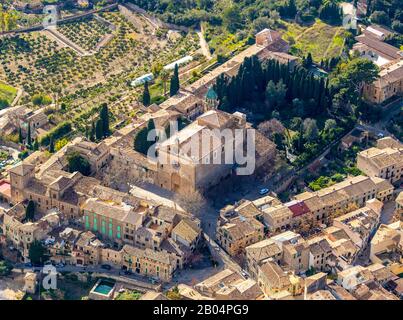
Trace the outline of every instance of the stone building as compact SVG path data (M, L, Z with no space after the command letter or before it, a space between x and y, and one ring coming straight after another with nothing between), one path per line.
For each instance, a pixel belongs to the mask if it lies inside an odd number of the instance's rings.
M220 245L226 252L232 256L238 255L243 252L246 247L259 241L263 240L264 236L264 226L258 221L253 218L247 218L242 216L238 216L230 220L222 225L218 224L216 233L216 237L217 241Z
M356 37L357 42L353 47L353 51L357 52L363 57L372 61L380 68L379 77L373 83L364 85L363 90L363 95L366 100L373 103L380 104L396 96L401 96L403 93L403 52L398 48L392 46L385 42L384 41L387 36L394 33L379 26L371 25L364 30L362 34Z
M252 277L256 279L258 275L258 268L263 264L268 261L272 261L280 263L282 256L282 250L278 244L271 239L265 239L249 246L245 248L246 255L247 267L248 271Z
M388 180L391 184L399 184L401 180L403 168L403 146L397 141L391 144L395 147L383 147L385 143L383 141L379 141L377 147L372 147L357 154L357 168L364 172L367 175L371 177L377 177Z
M149 249L140 249L126 244L122 249L122 265L124 269L146 276L158 278L166 282L171 281L173 273L179 266L174 255L161 251L156 251Z

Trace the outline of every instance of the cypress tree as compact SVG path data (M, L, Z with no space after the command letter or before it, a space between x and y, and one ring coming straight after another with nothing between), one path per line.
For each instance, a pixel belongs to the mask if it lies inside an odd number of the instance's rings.
M103 138L104 134L103 122L102 119L98 119L95 126L95 136L97 140L99 140Z
M20 126L19 129L19 133L18 140L19 138L19 143L23 143L23 139L22 130Z
M172 96L174 95L179 91L180 87L179 76L178 65L176 64L175 66L174 73L171 79L170 86L170 96Z
M35 203L31 200L29 200L28 204L25 211L26 217L25 215L26 220L31 221L35 220L34 219L35 213Z
M49 143L49 151L50 153L54 153L55 151L54 146L54 142L53 137L51 137Z
M145 127L139 131L136 135L134 139L134 150L135 150L145 155L147 155L149 149L155 142L155 140L151 141L148 141L147 137L149 132L155 129L155 125L153 120L151 119L150 119L147 125L147 127Z
M148 147L147 140L147 135L148 131L146 127L145 127L140 130L137 133L134 138L134 150L143 154L147 154Z
M39 149L39 145L38 140L36 137L34 140L33 146L33 150L36 151Z
M32 145L31 128L31 126L29 122L28 125L27 133L26 142L29 147L30 146Z
M92 122L90 134L90 141L94 142L95 140L95 126L94 122Z
M145 106L149 106L151 101L149 90L148 83L148 81L147 80L144 84L144 88L143 92L142 101L144 105Z
M103 137L106 137L110 135L109 120L109 112L108 107L106 103L104 103L101 105L100 114L100 118L102 122L102 127Z
M287 10L288 12L287 13L289 17L294 18L297 13L297 8L295 2L295 0L290 0L288 6L288 10Z
M311 53L309 52L303 62L304 67L309 68L311 67L313 63L313 59Z

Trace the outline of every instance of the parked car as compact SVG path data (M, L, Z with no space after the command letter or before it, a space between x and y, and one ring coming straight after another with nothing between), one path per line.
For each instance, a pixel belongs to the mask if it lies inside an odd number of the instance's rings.
M261 190L260 188L259 194L262 195L267 194L269 191L270 190L266 188L262 188Z
M100 266L102 267L100 268L107 270L111 270L112 268L110 265L104 264Z

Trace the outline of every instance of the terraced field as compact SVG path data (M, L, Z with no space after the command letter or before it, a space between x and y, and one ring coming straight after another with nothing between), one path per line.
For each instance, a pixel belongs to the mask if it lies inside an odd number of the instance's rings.
M77 121L77 127L84 130L84 123L93 113L92 109L104 102L108 102L117 120L124 120L128 116L136 113L136 102L140 92L129 85L131 80L146 73L157 70L161 67L199 49L199 41L196 33L180 34L168 37L166 30L161 30L157 33L147 20L137 15L130 22L118 11L100 13L99 16L113 24L117 28L113 32L114 36L97 51L89 55L80 56L73 50L56 39L47 31L26 33L8 38L0 38L0 80L25 91L21 103L29 103L33 94L40 93L54 96L56 92L60 92L58 101L65 104L65 110L53 112L52 117L56 123L65 119L65 113ZM72 41L88 50L92 50L104 35L111 32L107 23L103 24L93 18L62 25L58 30Z
M91 18L86 18L85 20L77 21L72 22L64 24L58 27L58 31L65 35L69 39L84 49L88 51L94 50L103 37L108 34L112 32L107 26L96 20Z
M17 89L2 82L0 82L0 100L4 100L6 101L10 104L12 103L17 94ZM1 108L1 103L0 105L0 110Z

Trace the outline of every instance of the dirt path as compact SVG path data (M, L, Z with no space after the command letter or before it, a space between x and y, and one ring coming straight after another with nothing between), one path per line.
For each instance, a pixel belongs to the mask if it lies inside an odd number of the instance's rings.
M337 28L336 31L333 36L332 39L328 45L322 57L322 58L327 57L328 51L329 51L331 47L334 42L334 40L338 35L340 31L343 28L339 27L341 28Z
M12 103L11 102L11 107L12 107L16 106L23 93L23 90L19 88L18 89L17 94Z
M212 58L212 55L211 55L209 46L206 40L205 40L203 27L201 24L201 30L197 32L197 33L199 37L199 41L202 52L205 57L209 60L213 59Z
M57 28L48 28L44 30L51 36L51 37L64 46L66 46L70 48L74 51L80 56L85 56L91 54L75 43L70 40L56 29Z

